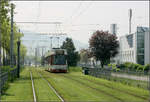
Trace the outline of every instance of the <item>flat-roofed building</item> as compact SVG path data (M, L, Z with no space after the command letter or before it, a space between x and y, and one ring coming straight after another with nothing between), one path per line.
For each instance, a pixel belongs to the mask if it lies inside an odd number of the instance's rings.
M119 49L119 54L115 57L117 58L113 58L116 60L114 61L118 63L131 62L136 63L144 65L145 64L150 64L150 37L149 28L145 27L137 27L137 31L135 33L129 34L119 37L120 48Z

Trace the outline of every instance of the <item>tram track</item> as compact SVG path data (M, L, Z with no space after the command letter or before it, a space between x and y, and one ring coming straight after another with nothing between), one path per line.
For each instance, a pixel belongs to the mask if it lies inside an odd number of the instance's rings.
M98 92L103 93L108 96L112 97L118 100L117 102L126 102L120 98L117 97L109 93L104 91L97 88L95 88L89 85L85 84L85 83L70 77L68 77L64 75L61 74L60 76L62 76L68 79L76 82L85 86L94 90Z
M113 89L119 92L120 92L131 95L132 96L146 100L148 100L146 97L137 95L123 90L116 88L113 87L99 82L96 82L92 80L90 80L86 78L80 77L78 75L79 78L93 83L97 85L101 85L108 88ZM71 75L70 76L75 78L75 76ZM67 76L66 75L66 77L67 77Z
M33 78L32 77L32 72L30 70L30 73L32 84L33 96L33 98L34 102L37 102L35 91Z
M52 88L52 90L61 101L61 102L65 102L65 100L63 98L52 85L47 79L42 76L40 72L37 72L42 79L47 82L48 85L51 90Z

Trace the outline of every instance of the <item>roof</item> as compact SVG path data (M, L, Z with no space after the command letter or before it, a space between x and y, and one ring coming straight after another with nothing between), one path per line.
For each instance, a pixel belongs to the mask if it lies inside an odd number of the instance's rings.
M58 54L62 54L67 55L67 53L66 49L51 49L51 50L46 53L45 53L44 57L49 57L47 56Z

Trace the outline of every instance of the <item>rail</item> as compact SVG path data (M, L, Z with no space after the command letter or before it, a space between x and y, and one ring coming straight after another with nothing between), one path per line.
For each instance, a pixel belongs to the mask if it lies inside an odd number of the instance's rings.
M54 87L47 81L49 80L46 80L39 72L40 77L48 83L48 85L53 91L61 101L62 102L66 102L64 100L58 93L55 89L56 88L52 88Z
M31 79L32 83L32 87L33 93L34 102L36 102L36 96L35 91L34 84L32 76L32 72L30 72Z

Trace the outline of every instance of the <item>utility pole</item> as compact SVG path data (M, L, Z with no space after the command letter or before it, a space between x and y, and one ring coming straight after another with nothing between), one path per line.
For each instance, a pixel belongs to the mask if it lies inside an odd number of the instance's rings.
M50 37L51 43L51 50L52 48L52 38L54 37Z
M14 62L13 59L13 4L11 2L11 28L10 41L10 65L12 69L13 67Z
M17 42L17 50L18 54L17 52L18 56L17 54L18 57L17 62L17 76L19 79L20 75L20 37ZM20 30L19 31L20 33Z
M37 48L35 48L35 67L37 67Z
M148 73L149 79L148 83L149 85L148 84L149 91L149 97L150 95L150 68L149 71L149 75ZM150 96L149 98L149 102L150 102Z
M2 36L1 31L1 22L2 24L1 20L2 22L1 17L2 17L1 10L1 5L2 1L0 0L0 75L1 73L1 64L2 66L1 61L1 34ZM0 86L0 101L1 99L1 84ZM1 81L1 76L0 78L0 83Z

